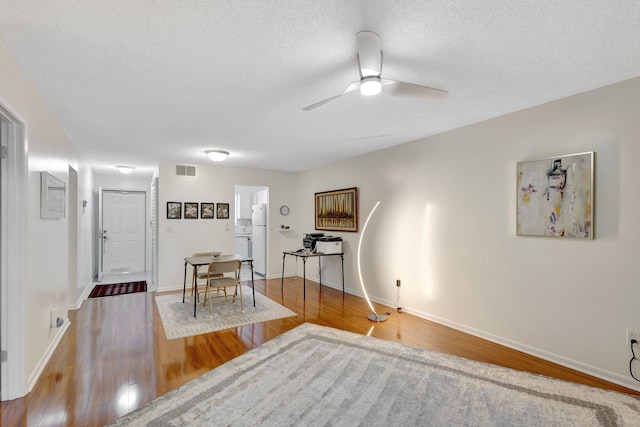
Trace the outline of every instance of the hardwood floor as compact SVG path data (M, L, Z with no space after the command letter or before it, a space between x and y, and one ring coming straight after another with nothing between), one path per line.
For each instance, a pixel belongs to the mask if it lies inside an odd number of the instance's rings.
M103 425L189 381L304 322L310 322L495 364L603 388L636 395L640 393L501 346L405 313L392 313L387 322L377 324L367 320L369 309L363 299L324 286L320 296L317 283L307 282L307 299L303 301L301 279L286 278L284 292L280 291L280 280L269 280L266 292L264 280L256 280L256 290L296 312L297 316L219 332L167 341L152 293L145 293L86 300L80 309L70 313L71 324L32 392L24 398L0 403L0 426L98 426ZM380 312L389 311L388 307L376 305Z

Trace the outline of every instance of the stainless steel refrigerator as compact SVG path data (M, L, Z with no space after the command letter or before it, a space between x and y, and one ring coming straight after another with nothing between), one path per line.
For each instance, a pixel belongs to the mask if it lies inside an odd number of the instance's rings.
M266 233L267 211L267 205L265 204L252 205L252 253L254 265L254 271L262 275L266 276Z

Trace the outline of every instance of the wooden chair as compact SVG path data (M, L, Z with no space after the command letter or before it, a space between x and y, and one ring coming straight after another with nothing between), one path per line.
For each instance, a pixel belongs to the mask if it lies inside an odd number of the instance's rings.
M212 314L211 300L216 297L228 299L227 288L234 288L233 292L232 303L234 303L239 291L241 310L244 311L242 292L242 287L240 282L241 260L237 260L218 261L214 261L210 263L207 270L206 278L207 284L205 285L203 307L209 298L209 305L210 317L213 317ZM224 295L214 296L210 295L210 289L224 289ZM227 275L233 273L233 277Z

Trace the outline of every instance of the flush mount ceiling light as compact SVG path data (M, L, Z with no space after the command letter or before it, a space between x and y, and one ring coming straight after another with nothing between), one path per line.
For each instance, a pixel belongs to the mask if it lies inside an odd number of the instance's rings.
M132 173L135 168L136 167L131 166L119 165L115 167L120 171L118 172L120 172L124 174L128 174Z
M213 161L219 162L223 161L228 157L230 153L228 151L218 150L206 150L205 152L209 158Z

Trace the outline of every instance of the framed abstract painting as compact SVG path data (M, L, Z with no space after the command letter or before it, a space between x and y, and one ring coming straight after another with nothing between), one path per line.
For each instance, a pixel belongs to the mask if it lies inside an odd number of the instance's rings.
M536 236L564 238L594 239L593 222L594 204L594 151L517 163L517 236Z
M65 183L47 172L43 171L41 174L41 210L40 215L42 219L60 219L65 217Z
M346 189L315 193L315 229L320 230L337 231L358 232L357 199L357 187Z

